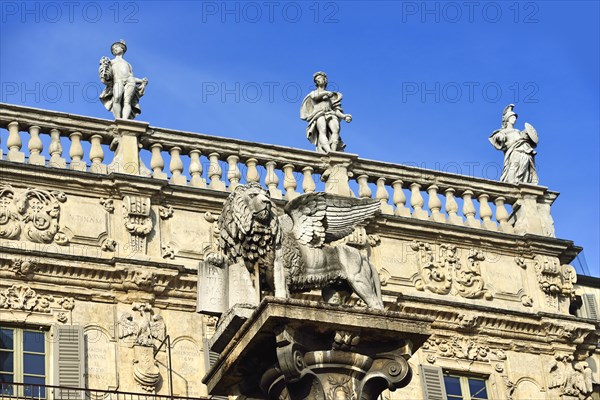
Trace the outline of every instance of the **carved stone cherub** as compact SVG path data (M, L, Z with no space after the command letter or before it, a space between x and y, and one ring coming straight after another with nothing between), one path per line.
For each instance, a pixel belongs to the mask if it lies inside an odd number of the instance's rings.
M100 61L99 74L100 80L107 86L99 96L106 109L112 112L115 118L130 119L134 119L136 115L141 114L141 109L139 105L139 100L144 94L145 88L148 82L147 78L140 79L134 77L131 65L124 60L123 56L127 50L126 42L121 40L112 44L111 51L115 58L112 60L106 57L102 57Z
M345 302L352 290L371 308L383 309L379 277L375 268L364 253L340 240L351 234L356 226L365 224L380 210L379 200L342 197L324 193L310 193L301 195L286 204L283 215L279 217L267 191L257 183L238 186L226 201L218 222L220 235L219 240L220 250L230 266L243 265L243 270L259 279L248 279L247 281L261 282L272 288L278 297L288 297L290 292L302 292L321 288L326 301L339 304ZM245 288L235 288L241 292Z
M525 123L525 130L521 131L513 128L518 116L513 110L515 104L510 104L503 110L502 123L502 127L492 133L489 140L495 148L504 152L504 162L502 174L500 180L504 182L516 184L521 183L527 183L538 184L538 177L535 166L535 159L536 151L533 149L537 146L538 140L538 136L536 131L532 125Z
M327 153L331 151L342 151L346 147L339 134L340 128L340 118L348 123L352 121L352 116L349 114L344 114L341 106L342 94L338 92L333 92L326 90L328 81L327 75L323 72L318 71L312 76L316 86L316 89L310 92L304 99L300 111L300 118L308 122L306 133L309 141L316 146L316 152Z

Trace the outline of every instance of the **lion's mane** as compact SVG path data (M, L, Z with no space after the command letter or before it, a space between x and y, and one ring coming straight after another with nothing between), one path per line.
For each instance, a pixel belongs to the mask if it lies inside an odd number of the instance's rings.
M274 249L280 244L281 231L279 222L274 204L271 205L268 226L255 219L253 211L248 209L247 201L248 191L252 189L258 189L263 192L267 192L257 183L251 183L247 185L239 185L229 196L225 202L223 209L218 221L219 235L219 247L224 256L232 263L243 261L248 269L252 271L257 264L264 269L274 266Z

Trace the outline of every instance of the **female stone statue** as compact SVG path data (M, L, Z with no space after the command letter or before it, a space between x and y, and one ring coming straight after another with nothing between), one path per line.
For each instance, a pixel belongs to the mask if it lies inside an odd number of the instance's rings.
M326 89L328 81L327 76L324 72L316 72L313 76L316 88L304 98L300 111L300 118L309 122L306 131L308 140L312 143L316 145L316 152L327 153L331 151L342 151L346 147L339 134L340 128L339 120L343 118L346 122L350 123L353 117L349 114L344 114L341 107L342 93L327 91Z
M536 153L534 149L538 142L537 133L531 124L525 123L525 130L521 131L513 128L518 116L513 110L515 104L510 104L503 110L502 123L502 128L494 131L489 139L491 143L495 148L504 152L504 164L502 174L500 180L504 182L517 184L520 183L527 183L538 184L538 178L535 166L535 157Z

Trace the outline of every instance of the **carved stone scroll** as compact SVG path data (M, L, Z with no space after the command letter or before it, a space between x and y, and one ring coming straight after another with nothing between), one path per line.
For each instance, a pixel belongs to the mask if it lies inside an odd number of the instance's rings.
M51 243L59 231L60 203L64 203L67 199L64 193L57 191L49 191L38 189L16 189L9 185L0 185L0 238L18 239L23 232L25 239L38 243Z

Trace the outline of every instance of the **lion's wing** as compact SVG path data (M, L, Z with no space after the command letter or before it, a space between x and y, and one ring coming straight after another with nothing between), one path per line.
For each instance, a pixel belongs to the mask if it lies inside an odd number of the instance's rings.
M380 206L379 200L373 199L360 199L345 197L324 193L308 193L300 196L289 202L285 207L285 211L293 220L293 233L296 239L302 243L314 247L320 247L324 244L340 239L352 233L356 226L367 223L371 219L379 212Z

